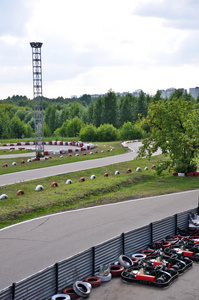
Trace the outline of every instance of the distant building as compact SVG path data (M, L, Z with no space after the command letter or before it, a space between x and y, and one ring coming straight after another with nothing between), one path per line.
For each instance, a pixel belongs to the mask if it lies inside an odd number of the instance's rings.
M196 88L189 88L189 93L191 94L192 98L193 96L196 100L199 94L199 87L194 87Z

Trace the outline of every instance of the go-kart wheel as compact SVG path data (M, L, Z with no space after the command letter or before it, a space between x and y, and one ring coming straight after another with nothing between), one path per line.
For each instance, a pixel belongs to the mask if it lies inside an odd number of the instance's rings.
M195 257L199 262L199 253L197 253L194 255L194 259Z
M191 260L187 257L183 257L183 261L187 264L191 262Z
M168 269L167 272L171 274L173 276L177 274L178 272L176 269L172 268Z
M171 267L177 271L179 270L179 269L178 265L174 265Z
M156 279L156 283L161 284L163 284L165 281L163 277L160 277Z

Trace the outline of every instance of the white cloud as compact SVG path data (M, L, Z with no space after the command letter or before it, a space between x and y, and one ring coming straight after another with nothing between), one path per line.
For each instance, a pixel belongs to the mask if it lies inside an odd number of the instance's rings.
M115 91L133 91L140 88L149 93L155 93L157 89L170 87L185 88L197 86L196 67L199 61L199 55L197 51L199 42L198 35L199 23L197 14L199 6L198 1L190 0L175 1L171 0L83 0L33 0L0 0L0 17L5 18L0 30L0 62L1 66L0 73L1 86L0 99L17 94L27 94L28 97L32 98L32 82L31 49L29 43L33 41L43 42L42 50L43 86L44 96L53 97L61 96L68 97L75 94L80 95L84 93L104 93L111 88Z

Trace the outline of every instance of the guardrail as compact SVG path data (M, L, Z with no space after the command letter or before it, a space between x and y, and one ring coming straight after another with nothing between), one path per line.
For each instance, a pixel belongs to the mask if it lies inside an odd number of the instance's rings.
M50 299L52 295L60 292L65 288L71 286L77 280L83 280L85 277L93 275L98 271L100 264L114 263L122 253L123 254L130 256L134 253L136 253L145 248L146 248L149 243L163 239L167 235L173 235L177 234L177 226L183 230L187 229L188 225L188 212L199 213L199 207L182 212L147 225L122 234L84 251L62 261L58 262L39 272L21 281L14 283L10 286L0 291L0 300L31 300L35 299L46 300Z

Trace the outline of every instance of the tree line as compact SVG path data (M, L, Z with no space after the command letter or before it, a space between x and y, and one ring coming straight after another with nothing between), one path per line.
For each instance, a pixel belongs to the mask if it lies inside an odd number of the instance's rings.
M129 92L125 96L117 95L110 89L107 94L94 98L86 94L78 98L66 99L62 97L55 99L51 99L43 98L44 116L44 131L45 137L55 136L55 138L74 137L78 136L83 140L110 140L139 139L144 137L148 134L149 126L142 121L147 117L149 109L149 105L157 101L167 101L161 98L161 94L159 90L154 97L145 94L142 90L137 98ZM24 96L14 96L0 101L0 138L22 138L34 136L34 102ZM170 99L177 97L182 97L187 101L196 102L194 98L187 94L183 94L181 90L176 90Z

